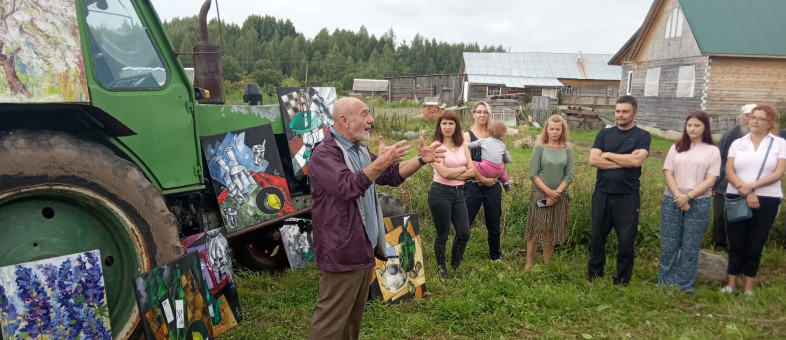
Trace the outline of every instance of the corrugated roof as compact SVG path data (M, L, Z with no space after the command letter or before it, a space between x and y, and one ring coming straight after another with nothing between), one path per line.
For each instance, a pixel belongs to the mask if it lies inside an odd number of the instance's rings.
M518 52L508 53L494 52L490 53L476 52L463 52L465 72L469 76L476 75L515 77L521 77L533 79L542 78L551 78L555 80L558 78L604 80L619 80L621 76L621 67L607 64L613 56L612 54L551 53L543 52ZM582 61L577 61L580 55Z
M387 91L389 82L388 80L370 79L354 79L353 86L353 91Z
M503 85L507 87L515 87L519 88L532 87L563 87L564 85L556 78L536 78L526 77L504 76L500 76L478 75L468 74L468 81L473 84L494 85Z
M786 0L679 0L681 8L702 53L721 54L777 55L782 56L786 54Z

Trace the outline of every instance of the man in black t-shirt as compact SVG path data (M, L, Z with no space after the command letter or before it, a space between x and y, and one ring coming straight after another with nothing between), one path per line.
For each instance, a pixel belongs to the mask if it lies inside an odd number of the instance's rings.
M627 285L631 279L634 261L634 243L638 228L640 201L640 187L641 165L648 155L651 139L649 132L634 126L634 119L638 113L637 108L637 100L631 96L622 96L616 101L615 114L616 126L599 131L589 155L589 165L598 168L596 185L592 198L592 225L591 248L588 264L588 281L603 276L606 259L606 240L613 227L617 236L619 247L617 255L617 273L614 277L614 284Z

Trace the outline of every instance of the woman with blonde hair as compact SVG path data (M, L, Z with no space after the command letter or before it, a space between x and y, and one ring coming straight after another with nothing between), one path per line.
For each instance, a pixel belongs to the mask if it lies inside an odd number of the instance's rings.
M469 221L471 226L482 205L484 209L485 224L487 231L487 237L489 248L489 257L491 261L500 261L502 254L500 247L500 226L502 189L497 178L488 178L476 170L474 178L467 181L464 190ZM488 138L491 113L491 108L486 101L478 101L473 108L474 125L462 135L465 143L474 142L481 138ZM482 151L480 147L471 150L471 160L481 162L482 158Z
M555 245L563 243L567 240L567 228L570 204L570 196L566 190L572 181L573 177L573 163L574 155L573 151L568 145L569 134L567 121L561 115L552 115L548 120L539 138L539 144L535 146L530 163L530 178L533 183L527 217L527 225L525 235L527 242L526 260L525 269L531 269L537 250L537 243L542 243L544 263L548 263L553 253Z

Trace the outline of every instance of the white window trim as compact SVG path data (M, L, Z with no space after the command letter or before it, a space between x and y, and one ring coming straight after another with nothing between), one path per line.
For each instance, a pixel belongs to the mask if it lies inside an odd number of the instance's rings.
M633 71L629 71L628 73L628 77L626 91L626 95L631 95L632 93L632 87L633 75Z
M658 97L658 93L660 72L661 68L652 68L647 70L644 93L644 97L651 96Z
M691 65L687 66L680 66L678 73L678 82L676 92L676 97L690 98L694 96L695 80L695 65Z
M501 86L487 86L487 96L497 95L501 95ZM492 93L492 89L496 88L496 93Z
M572 84L566 84L566 89L565 91L566 95L573 95L573 88Z

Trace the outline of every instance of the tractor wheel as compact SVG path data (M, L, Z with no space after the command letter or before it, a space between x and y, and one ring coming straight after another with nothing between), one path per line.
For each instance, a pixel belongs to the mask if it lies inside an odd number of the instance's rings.
M61 133L21 132L2 132L0 136L0 234L0 267L98 249L101 256L111 327L115 340L139 336L140 318L132 282L133 278L183 254L179 243L174 216L168 211L161 192L152 185L135 165L117 156L106 147Z
M233 258L243 267L251 271L272 273L278 271L288 268L289 264L280 231L275 226L268 226L257 232L251 237L249 237L250 241L232 247Z

